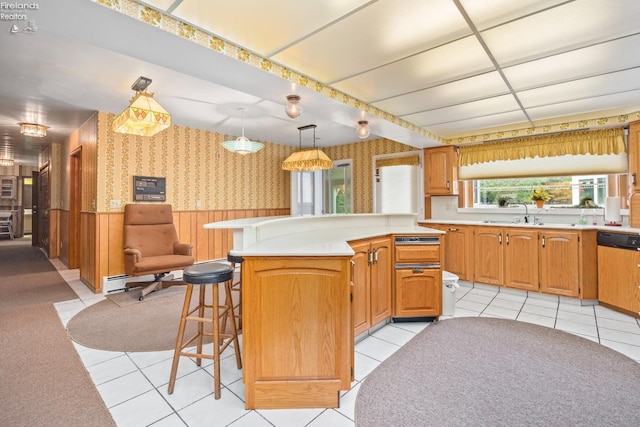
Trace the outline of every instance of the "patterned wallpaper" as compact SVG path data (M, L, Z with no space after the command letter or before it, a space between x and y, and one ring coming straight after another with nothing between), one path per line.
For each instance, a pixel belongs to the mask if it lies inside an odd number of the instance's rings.
M98 145L97 162L98 166L97 211L122 211L125 204L133 201L133 175L166 177L167 193L167 203L172 204L175 210L214 210L287 208L290 204L289 186L290 174L281 170L279 166L295 147L266 143L264 148L257 153L243 156L231 153L221 147L220 143L225 139L225 135L215 132L174 125L152 137L126 135L113 132L110 126L115 114L99 112L98 117ZM121 207L110 208L112 200L120 201Z
M353 195L354 213L369 213L373 212L373 170L372 157L375 155L395 153L418 150L414 147L386 139L375 139L377 140L361 141L349 144L325 148L322 150L333 160L341 160L352 159L353 191Z

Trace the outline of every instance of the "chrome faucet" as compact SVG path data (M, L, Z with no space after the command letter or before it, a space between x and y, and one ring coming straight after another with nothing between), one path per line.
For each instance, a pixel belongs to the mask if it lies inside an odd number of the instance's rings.
M524 206L525 210L524 222L529 224L529 220L528 207L525 203L519 202L510 202L509 205L512 206L520 206L518 205Z

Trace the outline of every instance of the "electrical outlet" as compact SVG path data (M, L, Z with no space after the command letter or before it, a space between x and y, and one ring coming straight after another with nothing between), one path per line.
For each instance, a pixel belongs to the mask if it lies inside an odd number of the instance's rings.
M120 200L111 200L110 203L110 208L113 209L119 208L121 207L121 203Z

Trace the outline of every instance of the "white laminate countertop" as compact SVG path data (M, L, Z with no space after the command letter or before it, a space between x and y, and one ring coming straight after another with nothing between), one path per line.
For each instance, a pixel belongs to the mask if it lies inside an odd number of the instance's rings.
M301 217L269 217L240 219L206 224L203 228L214 229L234 229L234 247L230 252L235 255L248 256L350 256L355 254L347 242L389 235L413 235L444 234L444 232L417 225L415 214L352 214L348 215L332 215Z
M506 221L492 221L464 220L430 219L417 221L417 223L428 227L431 224L471 225L502 227L523 227L530 228L553 229L578 230L595 230L615 233L616 232L632 234L640 234L640 229L624 226L587 225L556 223L543 223L539 225L535 225L531 223L517 223Z

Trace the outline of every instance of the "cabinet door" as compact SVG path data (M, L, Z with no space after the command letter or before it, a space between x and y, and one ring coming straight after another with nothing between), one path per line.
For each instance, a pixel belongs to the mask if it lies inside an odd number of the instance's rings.
M579 297L579 263L580 257L579 236L577 232L559 232L544 230L540 232L540 289L542 292L571 297Z
M503 255L503 232L502 228L481 226L475 228L474 243L475 254L474 273L474 280L481 283L500 285L503 283L504 260Z
M430 195L458 195L458 190L457 155L455 146L446 146L442 147L430 148L424 150L425 166L425 194Z
M369 312L370 306L368 302L370 297L369 294L370 269L369 262L369 252L370 246L369 242L363 242L359 243L352 243L351 246L355 253L352 259L353 263L353 270L352 274L353 280L353 312L354 334L357 335L367 330L371 326L369 322L370 316Z
M505 267L504 274L504 285L508 287L537 291L539 287L538 273L539 269L538 248L538 231L514 228L505 228L504 258Z
M614 248L598 246L598 262L607 267L605 268L600 267L598 273L598 301L611 305L633 313L640 316L640 252L624 250Z
M371 326L375 325L391 316L392 302L392 278L391 274L392 266L392 253L391 238L386 238L371 240L371 249L373 252L373 262L371 266L370 279L370 304Z
M471 253L473 233L471 229L463 226L450 227L445 230L447 233L445 239L445 270L457 275L462 280L473 280L471 257Z
M438 316L442 313L441 301L442 297L441 274L441 269L404 269L395 271L396 280L395 297L395 316L400 317L413 317Z

